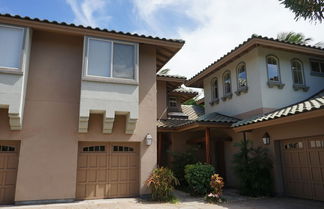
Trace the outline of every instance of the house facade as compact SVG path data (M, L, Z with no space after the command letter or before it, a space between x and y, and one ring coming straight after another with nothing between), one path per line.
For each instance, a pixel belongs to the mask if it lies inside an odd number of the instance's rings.
M1 180L0 204L72 201L78 199L90 199L137 196L148 193L144 182L156 165L157 157L157 136L156 119L157 111L156 84L156 72L172 57L180 50L184 42L180 40L170 40L87 27L16 16L0 15L0 172Z
M251 140L255 146L267 148L273 164L273 190L276 194L309 199L324 200L324 98L324 49L309 46L293 44L263 37L253 36L251 38L185 82L186 86L204 88L204 98L197 101L205 107L181 105L181 111L188 117L176 118L169 116L165 118L158 118L158 145L163 150L168 150L169 154L158 161L160 165L172 165L172 152L186 152L192 147L198 148L197 159L212 164L215 168L225 179L227 187L239 187L239 182L234 173L233 164L233 155L239 151L235 144L242 140Z

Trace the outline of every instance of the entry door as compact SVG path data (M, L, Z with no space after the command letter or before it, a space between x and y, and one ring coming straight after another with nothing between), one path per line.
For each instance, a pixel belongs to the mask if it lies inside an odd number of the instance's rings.
M285 191L287 195L297 197L311 199L320 200L324 201L324 136L318 136L320 137L303 138L288 140L281 142L282 164L284 179L284 183Z
M14 202L15 196L16 182L18 166L19 152L19 142L13 141L0 141L0 204L9 204Z
M117 143L85 142L81 142L79 145L77 180L76 199L98 199L116 197L124 197L137 196L139 193L139 148L138 143Z

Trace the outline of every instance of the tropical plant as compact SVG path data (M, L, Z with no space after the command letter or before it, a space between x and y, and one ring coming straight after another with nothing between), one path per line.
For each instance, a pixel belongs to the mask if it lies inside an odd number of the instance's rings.
M185 171L185 166L189 164L194 164L198 162L198 160L196 156L197 151L198 150L194 148L190 148L184 152L175 152L171 153L173 159L171 163L171 168L174 174L179 181L180 183L179 187L182 187L179 189L185 189L188 185L185 179L185 174L184 169Z
M277 39L288 42L298 44L310 44L308 43L312 41L312 38L308 37L307 36L307 39L303 33L289 32L282 32L277 35Z
M213 190L212 192L208 194L205 198L207 202L221 202L223 201L222 194L222 189L224 186L224 182L222 177L218 174L215 174L211 176L210 185Z
M185 178L188 184L190 191L192 195L204 195L211 191L212 189L210 185L210 178L215 172L215 170L213 166L209 164L205 164L197 163L196 164L192 164L185 166Z
M234 155L233 161L234 167L234 171L240 182L240 192L245 195L256 196L271 195L273 186L272 183L272 177L271 173L272 169L272 163L268 155L268 151L264 148L260 147L254 148L252 142L248 140L243 140L239 143L235 145L239 147L239 152Z
M315 22L318 21L321 23L324 18L324 1L322 0L279 0L285 7L290 9L295 15L295 20L299 20L301 18L308 19Z
M146 182L147 186L151 189L152 195L152 200L159 201L167 201L172 200L173 196L172 197L172 192L174 188L175 185L179 184L178 179L174 176L172 171L167 168L161 167L153 170L152 174L150 176L147 180Z

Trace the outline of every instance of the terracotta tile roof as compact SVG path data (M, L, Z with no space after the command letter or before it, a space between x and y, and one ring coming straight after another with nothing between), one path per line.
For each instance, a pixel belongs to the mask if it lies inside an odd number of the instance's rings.
M78 25L76 25L72 23L61 22L55 21L51 21L46 19L32 18L27 16L23 16L7 14L1 14L0 12L0 17L6 17L19 19L31 21L46 23L58 25L67 26L71 27L84 29L93 30L104 32L117 34L131 36L139 37L143 38L152 39L158 40L172 42L183 43L186 41L179 39L169 39L157 37L150 36L146 36L141 34L125 32L112 30L105 29L97 27L96 28L88 26Z
M255 116L251 118L244 120L239 121L233 124L232 123L232 127L237 127L256 123L264 121L272 120L293 115L312 111L324 108L324 89L318 93L310 98L299 103L294 104L263 115L259 116Z
M177 128L188 125L194 123L204 122L223 123L233 123L238 121L239 119L227 116L217 113L204 114L205 112L203 107L195 105L181 105L181 108L184 114L188 116L188 119L162 119L157 121L157 127L160 128Z
M195 95L199 93L191 89L180 87L178 88L173 90L173 92L178 93L191 94L195 94Z
M188 80L187 79L188 86L194 86L190 83L192 83L194 79L202 74L204 74L206 71L208 69L215 64L224 60L230 55L236 51L237 51L245 45L246 45L254 40L262 40L271 41L279 43L291 45L296 46L300 46L311 49L315 49L320 51L324 51L324 48L317 46L302 44L297 44L285 41L280 41L282 40L267 37L256 35L255 34L253 35L245 41L227 53L212 63L196 74Z
M162 74L157 73L158 78L159 77L163 77L172 78L187 79L186 78L185 76L177 75Z
M234 123L239 121L239 119L232 117L220 114L216 112L212 112L214 113L211 113L203 115L196 119L196 121L201 122L208 122L225 123Z
M191 123L191 121L190 120L180 119L161 119L157 121L157 127L160 128L174 128L179 127L183 125Z
M194 120L199 119L197 118L201 116L204 115L205 111L203 107L202 106L192 105L181 105L181 109L184 114L187 115L189 120Z

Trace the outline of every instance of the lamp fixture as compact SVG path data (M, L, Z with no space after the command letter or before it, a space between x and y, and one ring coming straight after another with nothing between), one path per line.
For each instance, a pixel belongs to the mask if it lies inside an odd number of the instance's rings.
M147 134L145 138L146 142L146 145L149 146L152 144L153 138L150 134Z
M262 138L263 142L265 145L269 145L270 143L270 135L266 132L263 136Z

